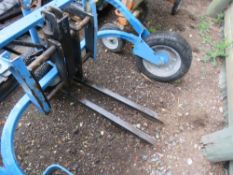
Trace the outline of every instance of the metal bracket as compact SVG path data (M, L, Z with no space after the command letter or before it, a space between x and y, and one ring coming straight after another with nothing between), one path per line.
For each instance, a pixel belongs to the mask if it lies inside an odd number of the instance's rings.
M96 59L96 42L97 42L95 38L97 37L97 31L98 29L96 25L95 26L95 21L96 21L94 16L96 15L97 18L97 14L93 14L87 12L83 10L83 8L76 3L72 3L71 5L64 9L64 11L69 13L72 15L78 16L83 22L82 22L78 22L82 24L83 23L84 25L72 26L72 28L75 32L79 32L82 27L84 29L85 43L85 50L87 54L90 57ZM88 18L88 22L85 22L84 23L85 19L87 21Z
M167 53L163 52L157 53L159 52L154 52L150 46L149 48L149 46L146 42L139 38L135 44L133 50L133 54L134 54L145 60L146 60L151 63L157 65L163 65L168 64L169 60L169 55Z
M11 60L7 58L2 57L2 60L8 65L11 72L17 80L21 85L25 92L28 96L33 104L36 106L39 111L46 114L49 113L50 109L50 105L39 84L35 79L32 73L28 70L21 57L17 57L16 59Z

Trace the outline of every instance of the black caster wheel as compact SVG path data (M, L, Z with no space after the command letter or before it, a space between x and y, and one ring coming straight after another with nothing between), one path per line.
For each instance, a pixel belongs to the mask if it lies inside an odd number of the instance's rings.
M125 42L123 39L119 38L111 37L106 37L108 38L103 38L102 37L101 42L105 48L106 48L112 52L117 53L121 52L123 49ZM117 30L121 31L121 30L116 24L108 23L109 24L105 24L100 30Z

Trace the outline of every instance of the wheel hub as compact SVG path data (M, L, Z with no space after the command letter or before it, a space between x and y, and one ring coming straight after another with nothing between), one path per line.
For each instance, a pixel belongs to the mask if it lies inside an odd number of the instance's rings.
M109 48L113 50L117 48L119 44L118 39L113 37L106 37L108 38L103 38L102 40L104 44L107 48Z
M147 71L156 76L164 77L168 77L174 74L178 71L181 66L181 58L178 52L169 46L158 45L153 47L152 47L155 52L162 55L166 55L166 57L168 57L167 61L164 60L163 56L161 56L161 64L157 65L151 63L145 60L143 60L143 64Z

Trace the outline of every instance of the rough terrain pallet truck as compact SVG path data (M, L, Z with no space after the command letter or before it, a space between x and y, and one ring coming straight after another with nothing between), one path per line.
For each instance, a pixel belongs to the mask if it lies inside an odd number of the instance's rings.
M62 88L67 89L78 83L91 88L115 99L142 113L152 119L162 122L155 112L123 97L109 90L89 82L83 75L82 65L89 59L96 59L97 39L101 39L105 46L110 50L115 51L122 47L121 42L125 40L133 44L133 53L138 61L139 69L147 76L153 79L163 81L172 81L182 77L188 70L191 64L192 56L192 52L190 46L183 38L176 34L167 32L152 34L141 24L119 0L106 0L106 2L112 5L122 13L132 26L137 34L129 33L122 31L116 27L111 25L106 26L99 31L97 21L96 6L93 0L86 1L82 0L82 4L71 0L53 0L53 1L31 13L0 31L0 48L3 48L10 44L21 45L35 48L35 52L28 56L26 64L24 61L23 55L6 51L0 55L0 62L2 66L0 69L0 74L4 76L5 73L10 70L23 89L25 94L17 103L12 110L9 115L3 129L1 139L1 153L3 166L0 170L0 175L21 175L26 174L16 159L14 147L14 137L17 126L26 109L32 104L42 113L49 114L51 109L49 100ZM140 130L133 125L123 120L119 117L109 112L87 99L78 99L81 104L86 106L139 137L150 144L154 144L156 141L153 137ZM73 175L68 170L57 164L48 167L43 174L48 175L52 174L57 170L69 175ZM28 31L31 33L33 42L27 42L17 39ZM45 37L41 40L34 27L39 24L44 24L42 30ZM34 73L39 71L45 74L39 78ZM82 29L84 36L79 34Z

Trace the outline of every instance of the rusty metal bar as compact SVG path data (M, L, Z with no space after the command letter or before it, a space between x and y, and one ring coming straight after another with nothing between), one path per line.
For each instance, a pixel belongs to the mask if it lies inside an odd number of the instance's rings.
M31 71L33 71L38 68L41 64L49 59L51 55L55 52L56 48L55 46L51 46L46 50L39 56L34 60L36 61L34 61L28 66L28 70Z
M29 42L20 40L15 40L10 43L12 44L22 46L35 48L39 48L46 49L44 45L36 43Z
M3 48L3 49L12 53L16 55L20 55L23 54L13 48L9 47L10 46L6 46L4 47Z
M60 83L51 91L47 97L48 100L51 100L58 91L59 90L65 85L65 82L62 82Z
M100 114L118 125L123 128L129 131L140 138L149 143L153 145L156 143L156 139L149 135L137 128L133 125L123 120L119 117L109 112L95 104L90 101L86 99L80 99L79 102L85 106Z
M162 123L164 122L158 117L158 114L150 109L136 103L110 90L103 87L98 86L94 84L89 81L84 81L86 82L78 81L81 83L86 86L95 90L101 93L118 101L130 107L131 108L136 110L142 114L143 114L151 119L156 120Z
M83 28L90 22L91 18L88 16L86 16L83 20L79 22L78 20L75 24L79 24L77 25L71 25L70 27L72 30L79 31Z
M87 52L89 53L85 53L87 54L82 58L82 63L84 63L91 57L91 53Z

